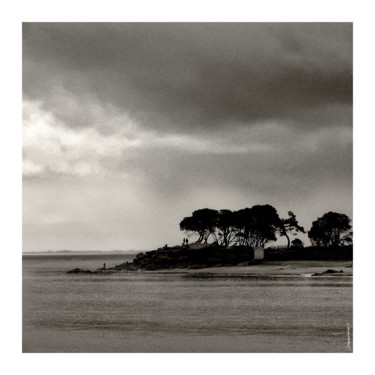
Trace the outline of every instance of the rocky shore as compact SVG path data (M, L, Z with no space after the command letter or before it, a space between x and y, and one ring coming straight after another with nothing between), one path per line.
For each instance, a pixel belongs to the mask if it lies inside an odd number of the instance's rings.
M337 271L338 270L328 269L327 270L323 272L317 273L312 274L311 276L321 276L332 275L343 274L343 270Z
M254 260L254 250L247 248L236 248L235 250L229 247L220 246L216 244L193 244L186 245L160 248L156 250L146 252L142 252L136 255L132 262L126 262L110 268L100 268L94 271L84 270L78 268L68 271L68 273L76 274L81 273L89 274L108 273L125 270L131 271L142 270L190 269L199 269L211 267L236 266L245 266L260 263Z
M155 270L181 268L186 269L198 269L210 267L237 266L245 266L258 263L260 262L254 261L254 250L247 248L236 248L235 250L228 247L221 246L214 244L193 244L187 245L160 248L156 250L137 254L133 261L114 266L111 270Z
M275 261L280 262L291 261L304 262L315 262L323 258L324 261L334 262L341 261L348 261L352 254L352 248L349 249L341 248L341 252L333 260L329 249L320 248L318 256L316 248L310 248L286 251L266 249L264 260L254 260L254 250L246 247L226 247L215 244L200 244L194 243L194 244L160 248L152 251L138 253L132 261L123 263L107 268L99 268L93 271L85 269L76 268L67 272L71 274L109 274L121 271L134 271L143 270L147 271L162 270L181 270L218 269L218 266L222 270L228 267L232 269L241 269L251 265L251 269L255 271L255 266L260 266L263 268ZM333 275L338 276L342 274L343 270L319 269L320 272L316 272L310 276L326 276ZM325 259L324 252L328 252L328 259ZM314 254L316 258L311 259Z

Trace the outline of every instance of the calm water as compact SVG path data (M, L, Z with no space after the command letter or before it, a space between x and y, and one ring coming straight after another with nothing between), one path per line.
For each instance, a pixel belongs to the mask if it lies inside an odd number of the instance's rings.
M29 255L23 257L23 352L346 352L349 326L351 351L352 347L352 279L348 277L312 278L292 276L267 279L228 277L204 279L181 274L168 274L137 272L108 275L69 275L65 272L75 267L95 269L106 263L108 267L132 259L133 255Z

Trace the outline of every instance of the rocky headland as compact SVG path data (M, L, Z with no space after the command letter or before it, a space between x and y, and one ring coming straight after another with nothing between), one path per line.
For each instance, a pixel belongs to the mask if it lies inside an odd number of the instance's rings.
M241 269L247 266L252 266L251 269L255 271L255 266L260 266L263 268L275 262L288 262L292 261L303 262L316 262L320 261L327 262L334 262L342 261L346 262L352 260L352 247L335 249L309 247L311 248L292 249L286 250L269 248L265 250L264 260L254 260L254 250L247 247L227 247L214 244L207 244L193 243L193 244L159 248L156 250L138 253L131 262L126 262L107 268L102 267L93 271L85 269L76 268L67 272L71 274L109 274L121 271L134 271L143 270L147 271L180 269L181 270L217 269L218 266L222 270L228 267L232 269ZM342 270L320 269L319 272L312 273L311 276L338 276L342 274Z
M74 274L83 273L87 274L94 273L111 273L124 270L132 271L141 270L159 270L179 268L182 269L196 269L212 267L233 266L245 266L262 262L254 260L254 250L247 247L236 247L235 249L214 244L192 244L177 246L160 248L152 251L138 253L131 262L127 262L108 268L100 268L94 271L80 269L76 268L67 272Z
M234 249L229 247L220 246L216 244L193 244L186 245L160 248L156 250L137 254L133 261L117 265L110 269L115 270L136 270L140 269L147 270L154 270L180 268L195 269L211 267L234 266L244 266L257 263L254 259L254 250L247 248L238 248Z

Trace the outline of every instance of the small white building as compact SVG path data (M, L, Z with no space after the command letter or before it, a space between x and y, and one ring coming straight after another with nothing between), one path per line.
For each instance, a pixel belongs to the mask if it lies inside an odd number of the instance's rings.
M262 247L256 247L254 250L254 258L255 260L260 259L264 259L264 248Z

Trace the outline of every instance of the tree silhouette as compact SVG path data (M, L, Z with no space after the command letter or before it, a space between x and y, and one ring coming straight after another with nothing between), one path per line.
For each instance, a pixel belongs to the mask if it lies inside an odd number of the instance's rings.
M269 205L256 205L251 208L242 209L234 213L235 219L236 235L237 239L236 243L240 245L244 245L252 247L263 246L268 242L276 240L276 232L279 225L280 219L275 208Z
M349 244L352 244L352 236L350 220L347 215L333 212L328 212L321 217L312 223L312 227L308 233L308 237L310 238L312 244L316 246L341 246Z
M292 244L295 247L303 247L303 242L297 239L291 241L290 236L295 235L299 232L305 233L304 227L300 226L293 211L289 211L287 218L281 219L273 206L267 204L265 205L254 205L253 207L241 209L237 211L233 211L226 209L216 210L207 208L195 210L192 214L192 216L186 217L180 222L180 229L184 231L189 236L194 234L198 236L197 242L206 244L210 237L217 243L224 246L236 245L252 247L263 246L269 242L276 241L276 234L286 237L288 242L287 246L288 250ZM350 220L346 215L330 212L324 215L313 223L308 235L313 245L322 246L339 246L352 243L352 236Z
M212 235L217 242L216 230L218 218L218 211L211 209L205 208L194 211L191 217L185 217L180 223L180 229L188 233L194 234L194 233L198 234L198 243L207 243L209 236Z
M280 222L280 227L279 232L281 236L285 236L286 237L288 242L287 245L287 249L289 249L290 245L290 241L289 234L297 235L297 231L298 232L306 233L303 227L299 225L295 214L291 211L289 211L288 214L289 217L286 219L281 219Z
M217 225L218 233L217 235L220 245L229 246L235 239L236 230L235 215L231 210L222 209L218 211L218 216Z
M302 241L298 238L297 238L291 241L291 247L298 248L302 248L304 244L303 241Z

